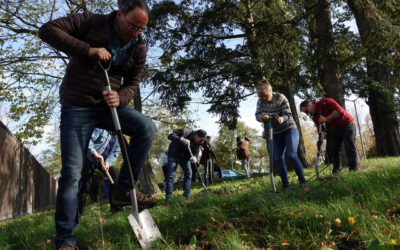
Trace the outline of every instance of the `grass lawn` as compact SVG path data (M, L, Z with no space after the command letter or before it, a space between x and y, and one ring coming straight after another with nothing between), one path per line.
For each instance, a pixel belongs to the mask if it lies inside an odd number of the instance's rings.
M165 240L155 244L152 249L258 249L266 248L279 249L283 248L314 249L398 249L400 245L400 158L381 158L364 161L360 171L350 172L345 168L339 175L330 176L330 167L322 172L320 181L314 178L307 181L311 192L305 193L299 186L294 172L289 173L291 186L289 190L275 195L271 194L272 188L268 175L255 175L250 179L234 179L218 182L209 187L209 192L204 193L201 184L196 183L192 188L192 197L188 199L183 198L181 189L175 190L173 198L168 202L160 195L159 206L149 209ZM136 249L140 247L127 219L130 209L111 215L108 203L89 205L75 232L79 249ZM0 249L54 249L54 209L0 223ZM314 175L313 169L306 169L305 174L308 179ZM275 176L278 192L281 186L280 178Z

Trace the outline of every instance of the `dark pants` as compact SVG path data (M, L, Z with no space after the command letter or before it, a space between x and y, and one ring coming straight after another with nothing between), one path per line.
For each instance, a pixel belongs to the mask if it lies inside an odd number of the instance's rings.
M78 197L78 215L80 216L84 214L84 209L86 201L86 197L90 189L90 186L92 182L93 172L97 169L104 173L99 165L100 164L92 164L88 162L86 162L86 163L83 170ZM114 182L116 182L118 177L118 170L113 166L112 165L109 169L109 173L112 178L113 178ZM111 185L110 188L108 197L109 199L110 205L111 203L111 199L113 187L115 185Z
M338 171L342 168L341 163L341 156L340 152L343 144L347 155L349 168L351 170L356 170L358 162L357 161L357 155L355 143L355 139L356 131L355 126L353 122L351 122L338 129L332 129L332 141L333 139L332 148L332 160L334 171Z
M197 180L197 174L198 174L200 178L200 174L197 170L199 166L197 163L190 162L191 169L192 171L192 175L191 180L192 182L196 182ZM195 165L196 163L197 165ZM197 168L195 167L197 166Z
M209 158L206 163L207 164L203 167L205 167L205 171L206 185L213 184L213 172L214 174L213 167L213 159L211 158Z
M164 182L166 180L168 171L168 164L164 164L162 167L162 169L164 176Z

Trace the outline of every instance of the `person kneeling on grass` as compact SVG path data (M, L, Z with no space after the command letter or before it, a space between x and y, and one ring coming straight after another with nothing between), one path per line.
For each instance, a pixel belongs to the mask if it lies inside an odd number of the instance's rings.
M301 186L305 191L309 191L304 174L302 165L297 155L297 151L299 140L299 133L296 125L293 119L288 100L283 94L272 91L272 87L267 80L261 80L256 88L259 97L255 114L257 122L263 122L265 127L268 128L267 122L268 124L269 119L273 119L273 155L278 166L278 170L282 181L282 189L284 190L288 188L289 184L287 172L287 168L285 162L285 151L288 158L289 158L298 177Z
M189 128L185 128L179 129L175 131L168 136L168 139L171 140L168 151L168 165L166 183L166 187L165 191L167 200L172 197L174 178L177 170L177 166L179 163L184 172L184 184L183 182L184 197L188 198L191 196L190 192L191 184L191 180L192 174L190 158L191 158L190 153L188 148L189 146L194 157L197 157L201 147L201 145L206 139L207 132L201 129L195 131Z

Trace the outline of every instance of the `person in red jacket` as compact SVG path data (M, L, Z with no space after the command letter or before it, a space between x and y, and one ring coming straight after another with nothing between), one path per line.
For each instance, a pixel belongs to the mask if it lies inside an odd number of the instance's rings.
M135 180L138 180L140 172L143 167L152 144L156 128L152 120L128 105L138 91L146 60L146 47L141 35L149 20L149 10L144 0L118 0L118 10L107 14L96 14L87 12L70 15L46 22L39 30L38 34L41 39L55 49L65 53L70 59L60 88L61 118L60 124L62 165L61 174L57 193L55 219L56 233L55 244L58 249L76 249L76 240L74 230L78 223L78 194L84 160L90 137L95 127L110 130L115 129L109 107L116 107L119 117L122 133L131 137L127 151ZM131 185L127 167L123 163L112 197L112 205L121 206L132 204L129 192ZM137 197L139 208L149 208L157 204L157 199L137 192ZM106 68L110 67L108 73L112 91L103 90L106 81L105 72L100 68L99 61Z
M341 172L341 156L340 152L343 142L348 159L349 170L356 171L358 163L355 142L356 129L353 122L354 118L335 101L331 98L324 98L321 100L316 102L312 102L308 100L303 101L300 105L300 110L305 113L311 115L312 119L317 127L318 128L320 123L324 123L331 129L333 141L332 146L332 153L333 173ZM321 144L325 136L325 131L322 131L321 140L316 143Z

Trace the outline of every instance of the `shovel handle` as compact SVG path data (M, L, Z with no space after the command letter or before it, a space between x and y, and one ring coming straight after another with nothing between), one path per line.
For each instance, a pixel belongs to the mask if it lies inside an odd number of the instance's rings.
M115 183L113 179L109 173L109 171L105 171L105 173L111 184L114 184Z
M140 226L142 226L142 224L140 220L139 221L139 216L137 200L135 186L136 185L130 163L129 158L126 147L125 140L123 137L117 111L115 107L109 107L111 112L112 117L115 128L123 157L124 165L128 168L129 178L130 176L129 181L131 182L132 188L130 191L131 200L132 206L132 213L135 218ZM111 61L109 64L107 68L103 67L103 66L99 60L98 62L106 77L107 83L104 89L107 91L111 91L111 87L109 78L108 73L108 71L111 65Z
M274 192L278 191L276 189L276 188L273 175L273 170L272 166L273 162L273 133L272 118L270 118L268 122L269 130L269 163L270 179L273 189Z

